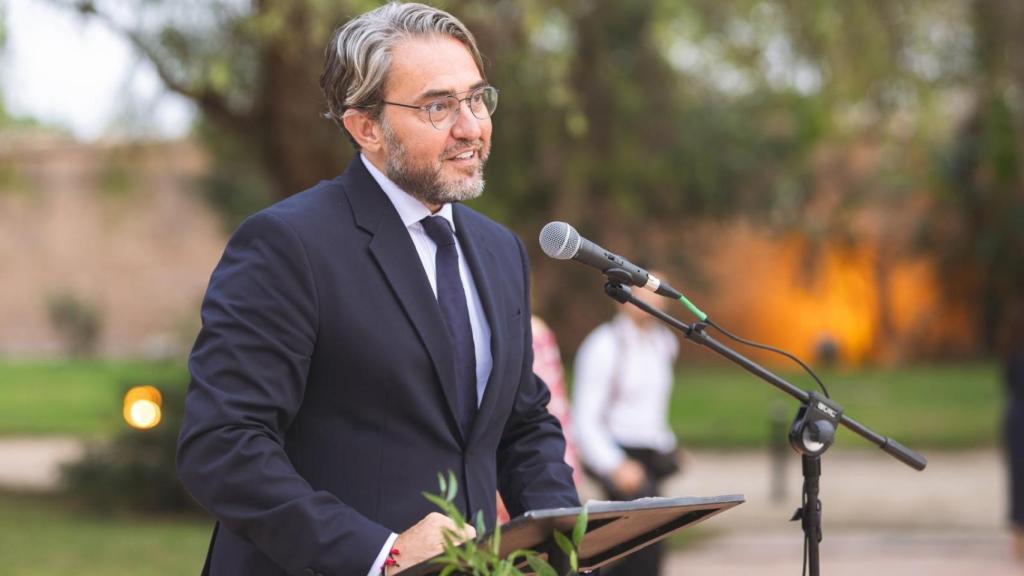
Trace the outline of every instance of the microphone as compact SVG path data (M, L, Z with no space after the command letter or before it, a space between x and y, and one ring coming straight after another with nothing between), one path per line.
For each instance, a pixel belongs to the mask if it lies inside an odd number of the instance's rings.
M575 260L583 264L596 268L613 280L643 288L660 295L677 300L683 295L642 268L582 237L572 226L565 222L553 221L544 226L539 235L539 240L542 250L547 256L559 260Z

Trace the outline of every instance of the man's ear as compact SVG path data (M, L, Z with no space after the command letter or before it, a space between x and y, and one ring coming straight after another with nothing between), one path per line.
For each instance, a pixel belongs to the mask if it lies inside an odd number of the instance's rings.
M369 152L376 152L383 148L383 136L379 122L370 118L363 110L347 109L343 116L343 124L345 128L355 141L359 144L360 148Z

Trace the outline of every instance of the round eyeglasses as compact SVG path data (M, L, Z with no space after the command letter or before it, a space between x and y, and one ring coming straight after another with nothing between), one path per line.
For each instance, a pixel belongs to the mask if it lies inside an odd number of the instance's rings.
M425 111L432 125L439 130L445 130L451 127L456 121L460 112L462 102L467 102L470 113L479 120L486 120L492 116L497 106L498 96L498 90L491 86L484 86L470 91L469 95L461 98L451 94L431 101L424 105L413 105L382 100L382 104L386 104Z

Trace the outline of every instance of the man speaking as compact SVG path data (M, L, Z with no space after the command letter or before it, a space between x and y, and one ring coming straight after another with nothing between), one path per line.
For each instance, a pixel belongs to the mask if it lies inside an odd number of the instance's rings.
M215 575L312 575L370 576L395 573L441 551L441 528L451 525L420 494L437 490L437 472L454 471L459 481L458 507L470 518L481 510L488 525L494 524L496 488L514 516L529 509L579 505L560 427L546 409L548 389L532 372L528 267L523 245L509 230L458 203L481 195L498 93L486 80L475 40L462 23L445 12L424 5L395 3L367 12L339 28L328 45L321 84L327 99L328 116L343 127L359 153L344 173L249 217L232 236L212 276L202 308L203 326L190 357L191 378L178 453L179 474L188 491L218 519L203 573Z

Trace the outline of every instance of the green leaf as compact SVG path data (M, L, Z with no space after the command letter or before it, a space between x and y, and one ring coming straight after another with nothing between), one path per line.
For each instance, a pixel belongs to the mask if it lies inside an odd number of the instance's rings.
M448 490L445 498L449 501L454 501L455 496L457 492L457 481L455 475L453 471L449 470L448 473Z
M501 525L496 522L496 526L491 542L491 552L496 558L499 553L500 549L501 537L501 531L502 533Z
M528 560L532 556L537 556L536 552L529 550L520 550L522 549L514 551L507 556L507 562L513 566L518 565L521 561Z
M578 549L586 532L586 528L588 523L588 511L585 505L577 517L573 531L572 540L574 547Z
M578 554L576 550L573 550L569 555L570 565L573 575L579 572L578 563Z
M421 493L425 499L434 504L444 511L448 502L439 496L425 492Z
M536 576L558 576L556 572L548 563L536 556L527 557L527 561L532 570L536 573Z
M571 555L576 549L570 539L561 532L555 531L553 535L557 545L567 556Z
M230 62L224 59L217 59L210 62L206 74L207 82L210 88L217 93L224 93L229 87L232 81L232 72Z
M422 493L426 499L440 508L456 524L456 530L442 529L443 553L430 561L442 567L441 575L465 574L473 576L525 576L519 566L525 563L536 576L559 576L549 563L533 550L516 550L503 559L498 556L501 545L501 525L496 523L489 546L484 543L483 537L486 527L481 510L473 517L478 537L462 546L457 544L465 530L466 521L454 501L457 491L457 480L453 471L449 470L446 475L439 473L438 478L441 495ZM573 542L565 533L555 532L556 543L569 558L573 571L578 571L578 554ZM586 510L583 510L577 520L573 536L581 540L586 524Z
M476 516L475 521L476 539L480 540L483 538L486 531L486 527L483 515L482 510L478 510Z

